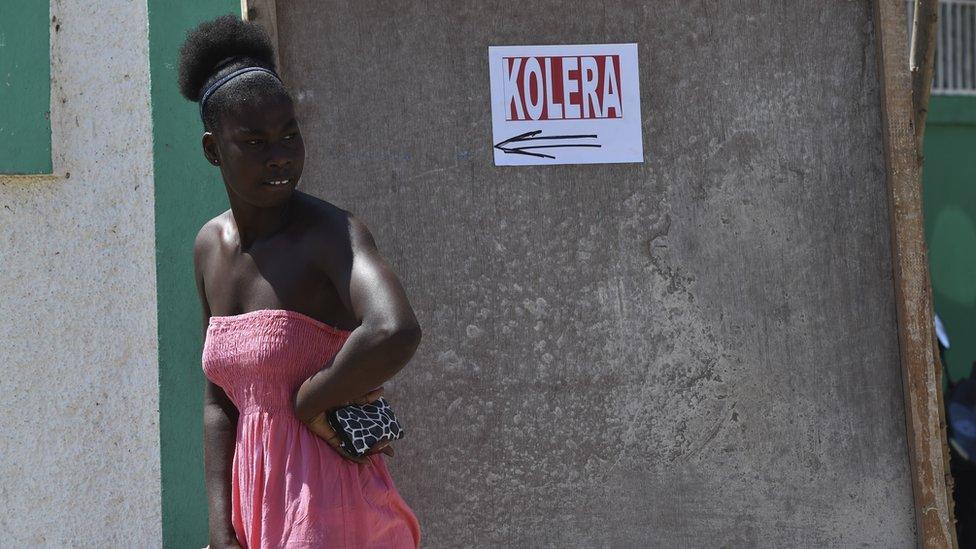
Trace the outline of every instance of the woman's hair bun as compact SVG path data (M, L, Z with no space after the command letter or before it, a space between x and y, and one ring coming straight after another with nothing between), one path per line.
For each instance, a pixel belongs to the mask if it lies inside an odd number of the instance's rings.
M180 92L187 100L198 102L205 84L221 68L230 64L234 61L246 61L246 65L253 65L275 70L273 46L265 30L257 24L246 22L231 13L205 22L189 31L179 53L178 81Z

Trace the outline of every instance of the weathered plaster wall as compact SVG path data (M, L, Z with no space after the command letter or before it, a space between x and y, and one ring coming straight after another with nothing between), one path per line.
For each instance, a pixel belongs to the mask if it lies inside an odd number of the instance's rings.
M976 215L976 187L973 183L976 172L976 157L972 153L976 144L976 96L939 96L931 97L925 132L925 159L923 167L925 222L935 311L940 315L952 345L946 352L946 367L952 380L957 381L968 376L976 360L976 287Z
M150 50L153 119L156 238L156 274L158 299L160 416L163 546L172 548L203 547L208 539L208 511L203 471L203 396L204 378L201 359L202 345L200 311L193 274L192 248L197 231L208 220L229 208L226 191L218 170L204 159L200 142L203 131L196 104L181 98L177 86L178 51L188 31L202 22L227 13L240 14L240 0L225 0L201 2L172 2L168 0L149 0Z
M386 390L409 432L389 463L397 484L420 518L428 547L914 547L914 520L893 297L873 13L869 0L586 2L459 1L327 3L306 0L279 4L278 23L284 77L297 97L308 153L301 187L364 217L409 293L425 331L420 352ZM640 165L497 168L492 165L487 55L488 45L638 42L646 161Z
M153 185L146 2L140 0L95 0L84 2L53 1L51 8L51 114L54 178L0 178L0 430L1 436L0 545L5 547L74 546L94 547L127 546L154 547L161 543Z

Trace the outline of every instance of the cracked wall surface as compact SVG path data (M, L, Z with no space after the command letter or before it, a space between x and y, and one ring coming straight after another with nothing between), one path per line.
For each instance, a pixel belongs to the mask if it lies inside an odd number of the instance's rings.
M788 2L442 2L294 3L279 6L278 24L283 73L297 99L308 153L301 187L363 217L406 287L426 334L418 355L386 389L408 432L389 464L402 495L417 510L428 546L797 547L914 546L914 521L893 300L873 17L869 1ZM487 46L494 45L638 42L645 158L644 164L499 168L492 166Z

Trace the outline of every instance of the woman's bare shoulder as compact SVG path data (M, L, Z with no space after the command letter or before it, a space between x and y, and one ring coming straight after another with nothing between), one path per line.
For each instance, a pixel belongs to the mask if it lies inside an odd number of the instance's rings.
M352 213L326 200L301 192L300 201L302 208L303 227L321 243L324 244L348 241L348 225Z
M199 268L202 259L218 246L221 239L223 238L224 230L229 219L230 209L212 218L202 225L195 238L194 245L194 264Z
M302 200L304 213L306 234L309 239L308 245L312 248L320 266L327 269L346 268L351 264L353 252L362 224L353 213L327 201L307 194Z
M347 245L354 244L364 238L372 239L372 235L363 221L352 212L335 205L325 200L303 193L308 203L313 209L313 216L318 229L338 238Z

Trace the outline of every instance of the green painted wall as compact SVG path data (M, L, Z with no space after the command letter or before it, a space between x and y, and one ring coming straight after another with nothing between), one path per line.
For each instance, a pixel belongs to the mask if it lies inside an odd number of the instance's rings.
M176 2L149 0L150 60L152 111L154 126L155 212L156 219L159 359L163 547L198 548L207 545L207 505L203 479L202 422L202 403L204 380L201 364L200 312L193 275L192 246L197 231L206 221L227 208L226 193L218 172L203 158L200 142L202 127L195 105L179 96L177 85L178 50L188 30L205 20L227 13L240 13L240 0L226 0L202 2Z
M49 5L47 1L31 0L1 0L0 5L0 173L13 174L27 174L48 173L52 172L50 114L50 57L49 34Z
M935 308L945 325L952 344L946 355L947 369L954 380L968 374L970 365L976 360L976 97L932 96L924 143L923 190L925 225Z

